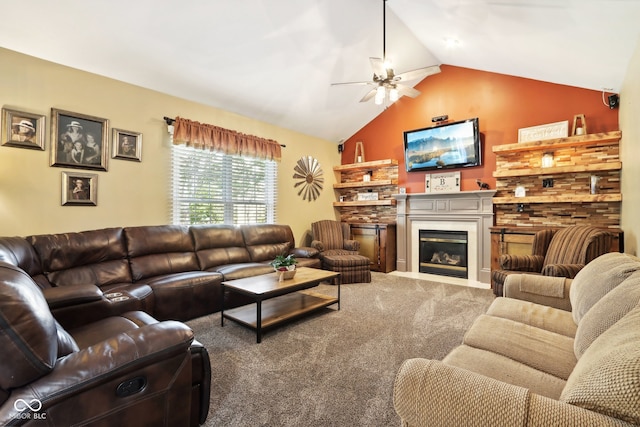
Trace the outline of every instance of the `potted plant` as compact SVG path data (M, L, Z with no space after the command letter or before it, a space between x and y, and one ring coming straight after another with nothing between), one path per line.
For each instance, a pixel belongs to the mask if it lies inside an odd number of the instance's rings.
M288 255L280 255L276 256L274 260L269 263L279 274L280 280L293 278L295 274L295 268L297 261L292 253Z

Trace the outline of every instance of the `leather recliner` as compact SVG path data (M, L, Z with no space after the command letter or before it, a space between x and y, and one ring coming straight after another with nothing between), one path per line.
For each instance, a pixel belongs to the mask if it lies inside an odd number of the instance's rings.
M0 425L38 425L57 426L80 425L104 426L123 425L150 426L194 426L204 422L208 413L210 386L210 364L207 350L194 340L192 329L177 321L158 321L143 311L134 311L104 318L71 330L65 330L54 318L43 294L29 275L19 267L0 261Z

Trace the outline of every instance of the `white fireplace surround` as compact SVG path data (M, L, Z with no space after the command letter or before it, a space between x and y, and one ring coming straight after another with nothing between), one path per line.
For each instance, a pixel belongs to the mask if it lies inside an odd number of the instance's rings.
M420 230L455 231L467 231L467 271L469 280L478 281L478 253L477 222L449 221L413 221L411 224L411 244L412 248L411 271L416 272L420 271L419 260L419 234Z
M428 193L406 194L398 194L393 196L397 201L397 272L419 273L419 230L423 229L451 231L468 231L468 280L489 284L491 272L491 238L490 229L493 225L493 205L492 201L495 190L480 190L451 193L434 194Z

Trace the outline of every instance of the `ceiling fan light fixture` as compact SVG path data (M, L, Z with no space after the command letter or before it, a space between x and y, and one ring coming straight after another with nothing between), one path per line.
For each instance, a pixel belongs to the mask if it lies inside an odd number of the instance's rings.
M389 98L390 102L396 102L399 98L399 94L398 90L394 87L389 89Z
M375 97L375 104L380 106L383 102L386 96L386 90L384 86L381 85L377 87Z

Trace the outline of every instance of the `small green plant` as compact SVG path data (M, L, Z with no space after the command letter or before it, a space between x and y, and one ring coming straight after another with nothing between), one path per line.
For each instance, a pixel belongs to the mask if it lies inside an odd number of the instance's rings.
M298 263L292 253L288 255L280 255L276 256L274 260L270 263L275 269L280 271L289 269L288 267L293 266Z

